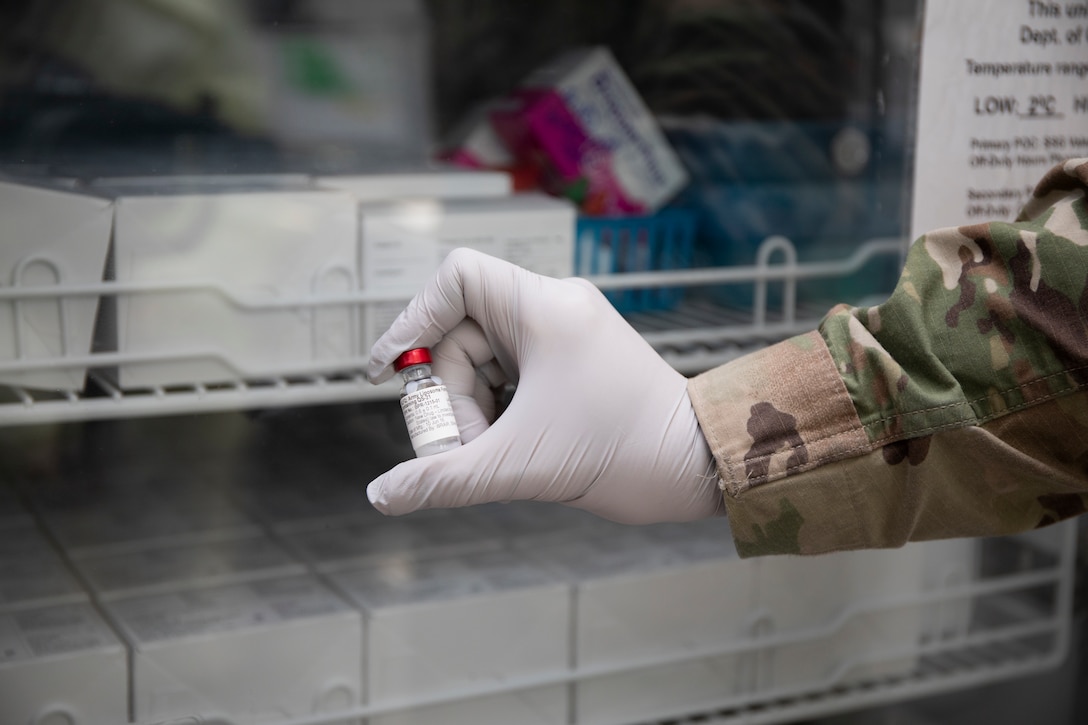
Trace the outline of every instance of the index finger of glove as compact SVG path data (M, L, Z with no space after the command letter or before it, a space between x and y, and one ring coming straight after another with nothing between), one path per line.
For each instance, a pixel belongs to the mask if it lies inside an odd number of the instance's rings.
M473 319L465 319L439 342L432 351L434 373L441 378L447 387L463 443L472 440L488 427L495 416L496 402L492 388L506 380L494 360L494 355L482 331Z
M481 324L489 338L506 337L514 327L508 313L514 308L515 278L520 270L512 264L470 249L459 248L452 251L442 263L434 276L397 317L386 332L378 338L371 350L367 373L372 382L379 383L391 378L393 361L405 350L435 345L468 316Z

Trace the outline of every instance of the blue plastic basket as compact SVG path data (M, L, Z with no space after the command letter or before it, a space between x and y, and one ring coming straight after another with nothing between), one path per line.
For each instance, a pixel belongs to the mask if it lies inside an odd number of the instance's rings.
M902 139L882 127L847 121L806 122L790 121L729 121L673 118L662 129L692 178L671 203L697 215L699 233L695 254L701 266L730 267L755 265L758 249L768 237L783 236L793 242L799 264L842 261L869 239L904 236L902 183L905 163ZM898 260L883 254L856 272L832 277L800 280L796 287L799 302L818 306L857 301L891 292L898 278ZM835 161L834 147L844 138L864 139L870 151L863 167L847 170ZM706 291L713 301L749 310L755 298L752 284L728 284ZM767 297L774 303L781 301L782 284L771 284Z
M575 269L577 274L587 276L620 273L686 269L692 266L697 215L685 210L671 209L647 216L623 217L580 217L577 224L575 243ZM683 289L672 287L651 287L607 291L606 296L621 313L668 309L679 303L683 296Z

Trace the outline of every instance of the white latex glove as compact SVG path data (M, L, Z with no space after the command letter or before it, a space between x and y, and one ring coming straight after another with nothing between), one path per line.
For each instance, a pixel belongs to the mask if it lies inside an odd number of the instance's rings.
M634 524L698 519L725 512L711 456L688 397L685 378L670 366L634 331L595 287L583 280L546 278L473 250L457 249L448 256L435 276L373 346L368 374L373 383L385 381L393 374L391 363L404 349L432 347L433 371L447 384L464 444L461 448L400 464L368 485L369 500L382 512L401 515L420 509L457 507L489 502L520 500L561 502L615 521ZM506 382L516 383L517 389L507 409L491 424L495 403L491 387Z

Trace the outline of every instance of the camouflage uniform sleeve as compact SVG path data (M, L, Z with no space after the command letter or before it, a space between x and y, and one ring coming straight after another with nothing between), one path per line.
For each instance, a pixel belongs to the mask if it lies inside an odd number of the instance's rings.
M834 307L815 331L781 342L693 378L688 385L692 402L715 459L734 538L741 556L789 553L812 554L847 549L896 547L910 540L1005 534L1041 526L1085 512L1088 498L1088 159L1077 159L1050 170L1017 220L937 230L913 243L894 293L878 307Z

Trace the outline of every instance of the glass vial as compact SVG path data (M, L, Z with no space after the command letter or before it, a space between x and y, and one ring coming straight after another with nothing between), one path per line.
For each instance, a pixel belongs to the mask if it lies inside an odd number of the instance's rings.
M447 388L438 377L432 375L431 368L432 360L428 348L417 348L403 352L394 363L394 369L402 376L404 383L400 393L400 402L413 448L418 458L460 447L461 442Z

